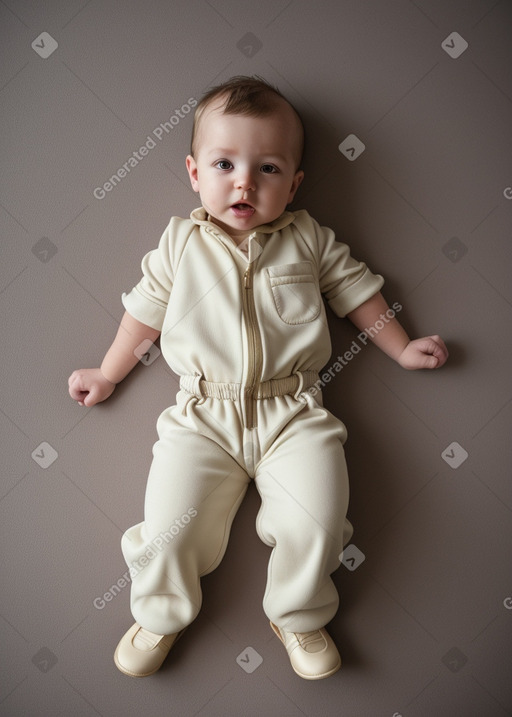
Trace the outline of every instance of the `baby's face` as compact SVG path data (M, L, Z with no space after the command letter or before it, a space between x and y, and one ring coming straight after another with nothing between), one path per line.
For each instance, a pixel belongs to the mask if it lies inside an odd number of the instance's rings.
M187 156L187 166L193 190L200 193L202 204L209 214L212 220L229 234L241 234L278 218L292 200L303 177L303 172L297 170L300 148L300 132L293 112L285 102L271 116L255 117L222 114L222 102L206 108L199 124L196 145L195 157Z

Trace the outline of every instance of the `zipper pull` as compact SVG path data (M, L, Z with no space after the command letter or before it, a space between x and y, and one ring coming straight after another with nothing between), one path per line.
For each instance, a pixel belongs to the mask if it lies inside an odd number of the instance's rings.
M245 272L244 275L244 288L247 289L251 289L252 287L252 278L250 270L250 267L248 267Z

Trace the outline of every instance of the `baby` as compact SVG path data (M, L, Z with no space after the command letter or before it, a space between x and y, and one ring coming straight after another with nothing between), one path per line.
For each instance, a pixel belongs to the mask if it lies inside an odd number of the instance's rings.
M256 526L261 540L272 548L263 606L272 628L287 650L293 670L304 679L315 680L333 675L341 665L339 653L325 626L337 612L339 597L330 575L340 566L339 557L353 530L346 518L349 490L344 454L345 426L322 406L317 374L330 358L331 348L322 294L337 315L349 318L361 332L387 315L382 329L371 340L405 369L441 368L449 354L438 335L410 341L380 293L384 280L352 257L347 245L336 242L332 231L319 225L306 211L286 211L302 181L303 125L296 111L277 90L258 78L236 77L208 92L196 108L191 148L186 164L193 190L199 193L202 206L192 212L189 219L172 218L157 247L142 259L142 280L122 299L126 310L116 337L99 368L74 371L69 380L70 397L88 407L106 399L140 359L141 348L159 339L164 358L181 380L176 403L161 414L146 491L144 521L125 531L121 546L132 577L131 610L136 621L117 645L114 664L125 674L139 678L157 672L174 643L199 612L202 598L200 579L219 565L225 552L232 521L252 479L262 499Z

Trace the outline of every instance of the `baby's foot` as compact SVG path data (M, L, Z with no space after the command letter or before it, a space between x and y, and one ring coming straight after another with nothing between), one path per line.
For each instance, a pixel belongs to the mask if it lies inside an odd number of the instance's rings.
M141 677L148 676L156 672L161 666L171 648L184 631L168 635L158 635L143 628L136 622L123 636L116 649L114 656L114 661L119 670L125 674L134 677Z
M331 676L341 667L341 659L337 649L332 639L324 628L304 633L287 632L270 622L271 627L284 645L288 653L292 667L297 674L304 679L313 680L321 679Z

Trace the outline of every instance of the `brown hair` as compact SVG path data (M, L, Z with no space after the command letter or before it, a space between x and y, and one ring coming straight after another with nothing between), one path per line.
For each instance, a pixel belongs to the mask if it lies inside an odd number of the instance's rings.
M304 131L302 121L299 114L278 89L272 86L265 80L257 76L252 77L246 76L234 76L229 80L210 89L201 99L195 111L192 132L190 154L194 156L195 146L200 120L206 108L215 100L219 98L225 98L225 102L222 108L224 114L234 114L255 117L262 117L272 115L279 107L283 101L290 106L296 118L299 131L300 141L298 165L302 157L304 138Z

